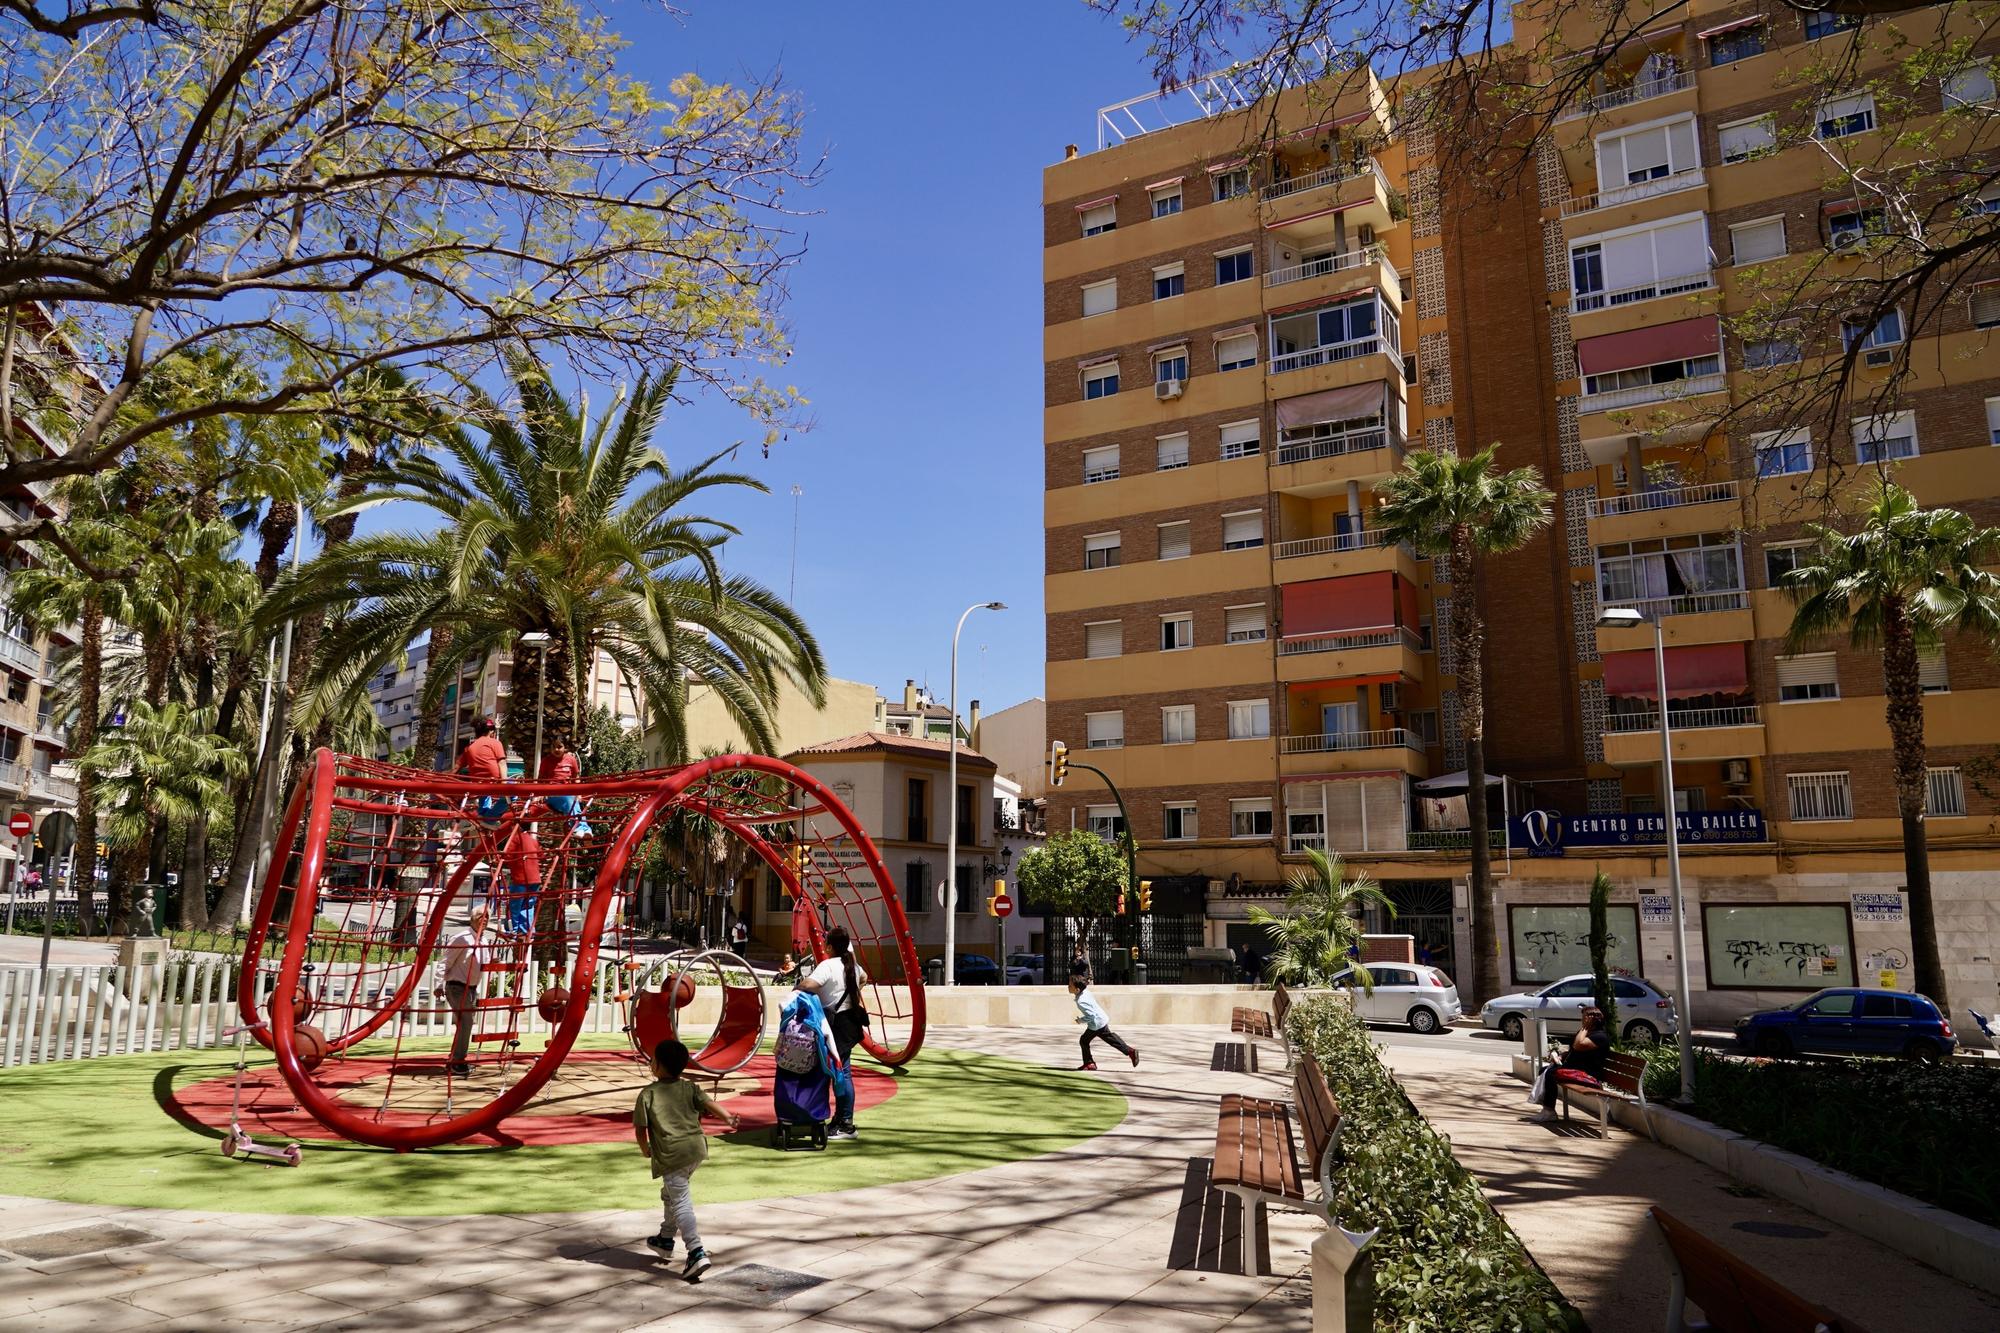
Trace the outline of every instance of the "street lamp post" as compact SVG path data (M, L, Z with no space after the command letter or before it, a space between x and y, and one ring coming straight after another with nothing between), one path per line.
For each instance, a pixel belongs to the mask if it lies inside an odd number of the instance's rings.
M946 918L946 932L943 976L946 987L955 985L955 918L957 901L956 864L958 822L957 817L957 671L959 635L971 614L981 609L999 611L1007 609L1003 602L993 601L969 606L958 620L952 639L950 666L950 700L947 816L948 832L944 903Z
M1681 1080L1680 1099L1683 1104L1693 1103L1694 1079L1691 989L1682 890L1664 650L1663 614L1653 616L1655 669L1661 741L1661 805L1664 815L1670 896L1675 941L1676 971L1677 1036ZM1638 609L1614 607L1602 610L1597 625L1607 628L1635 628L1647 619Z
M546 684L547 653L551 640L547 632L533 631L518 635L516 642L516 648L534 648L539 655L535 735L532 766L527 775L527 781L538 781L542 754L543 736L543 718Z

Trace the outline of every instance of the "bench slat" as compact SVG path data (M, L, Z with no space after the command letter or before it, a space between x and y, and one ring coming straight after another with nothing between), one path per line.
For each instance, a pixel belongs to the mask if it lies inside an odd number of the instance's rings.
M1822 1326L1837 1333L1863 1333L1858 1326L1799 1296L1662 1209L1654 1207L1649 1210L1682 1273L1687 1299L1700 1306L1716 1333L1810 1333Z

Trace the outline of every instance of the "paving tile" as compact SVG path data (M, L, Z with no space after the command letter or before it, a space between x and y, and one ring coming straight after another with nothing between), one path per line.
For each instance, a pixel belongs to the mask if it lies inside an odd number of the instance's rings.
M57 1333L74 1333L78 1330L88 1330L92 1333L116 1333L157 1324L161 1317L155 1313L113 1298L95 1298L34 1313L8 1316L3 1325L12 1333Z
M466 1288L432 1295L372 1311L341 1310L310 1327L336 1333L451 1333L503 1323L519 1328L541 1308L528 1302L518 1301L480 1288Z
M265 1331L310 1326L328 1318L346 1313L345 1308L336 1303L291 1292L264 1296L252 1301L182 1316L151 1327L162 1330L186 1330L190 1333L240 1329Z

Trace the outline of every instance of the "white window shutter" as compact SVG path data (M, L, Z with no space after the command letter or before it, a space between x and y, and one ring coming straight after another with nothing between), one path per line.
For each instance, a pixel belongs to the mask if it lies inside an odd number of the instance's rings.
M1089 623L1085 630L1085 646L1086 656L1092 658L1114 657L1122 654L1122 629L1120 621Z
M1111 312L1117 307L1117 286L1114 280L1085 285L1082 289L1082 314L1087 317Z
M1737 265L1759 262L1784 255L1786 251L1786 244L1783 219L1773 218L1731 228L1732 262Z
M1782 687L1798 687L1820 685L1832 685L1837 683L1836 660L1832 653L1786 657L1777 657L1776 662L1777 683Z
M1949 680L1946 657L1941 649L1919 652L1919 686L1926 691L1944 691L1949 689Z
M1191 523L1185 522L1159 525L1159 560L1187 558L1191 553Z

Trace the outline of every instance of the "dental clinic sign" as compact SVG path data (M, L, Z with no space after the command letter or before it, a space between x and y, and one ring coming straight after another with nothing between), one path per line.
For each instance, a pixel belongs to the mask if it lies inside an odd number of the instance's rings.
M1525 847L1534 856L1561 857L1566 849L1660 846L1666 842L1665 816L1655 813L1565 815L1557 811L1536 809L1511 819L1510 836L1514 847ZM1675 816L1678 841L1683 845L1766 842L1767 835L1761 812L1747 809L1685 811Z

